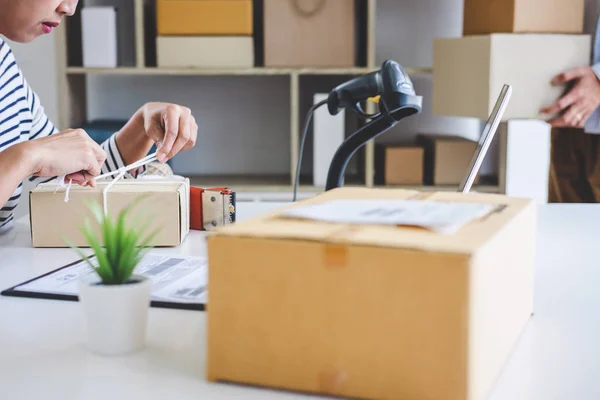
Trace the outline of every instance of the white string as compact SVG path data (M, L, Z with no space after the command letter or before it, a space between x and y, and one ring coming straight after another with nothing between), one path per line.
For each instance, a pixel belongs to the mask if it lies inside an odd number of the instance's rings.
M103 202L104 214L108 216L107 197L107 193L110 188L120 179L125 175L125 171L121 171L117 176L103 191Z
M125 166L113 171L96 177L95 180L103 179L118 174L113 180L103 191L103 206L105 215L108 215L107 198L107 193L110 188L130 170L136 169L157 160L156 153L153 153L129 165ZM61 176L57 178L57 187L54 193L61 187L66 187L65 196L65 202L69 202L69 194L72 184L72 178L68 185L65 185L65 176Z
M66 186L67 188L65 192L65 200L63 201L68 202L69 200L69 194L72 184L72 179L69 180L69 184L65 186L65 176L62 176L57 179L57 185L56 189L54 193L56 193L60 187L62 187Z

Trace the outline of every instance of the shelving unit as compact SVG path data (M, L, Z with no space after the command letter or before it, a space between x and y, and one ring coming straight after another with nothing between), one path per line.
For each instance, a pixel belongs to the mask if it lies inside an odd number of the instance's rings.
M81 66L80 57L81 44L77 31L80 27L80 20L77 15L69 19L56 31L59 82L61 106L59 124L61 128L79 126L86 121L88 112L86 81L94 76L139 78L150 77L173 79L177 77L248 77L266 78L277 77L288 80L289 102L289 148L280 150L289 152L289 171L284 174L261 174L257 177L250 174L232 175L228 172L191 177L193 182L200 185L229 185L238 191L259 192L291 192L296 171L301 129L306 116L300 110L307 105L301 102L303 83L303 79L318 79L322 77L329 77L334 81L364 74L379 68L376 57L376 48L377 0L361 0L366 2L366 66L349 68L278 68L258 67L242 69L161 68L149 65L147 52L153 44L149 43L148 24L153 22L146 13L153 8L153 1L143 0L133 0L133 41L135 45L135 54L130 58L129 65L112 69L100 68L88 68ZM375 163L375 143L369 142L362 151L354 168L359 172L347 176L346 181L348 185L374 187ZM303 178L299 190L304 193L318 192L323 189L306 183L306 177ZM412 75L433 73L431 68L415 68L404 66L407 72ZM83 0L78 8L84 7L89 4L111 4L120 0ZM495 192L500 191L500 187L495 185L490 186L480 185L473 190ZM455 190L455 188L416 186L406 188L425 190ZM375 112L375 105L369 101L367 111Z

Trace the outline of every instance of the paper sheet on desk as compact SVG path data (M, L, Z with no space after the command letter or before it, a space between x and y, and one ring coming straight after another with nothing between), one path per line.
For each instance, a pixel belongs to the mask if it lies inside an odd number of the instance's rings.
M494 206L487 204L412 200L403 200L341 199L286 210L283 215L290 217L337 223L396 225L415 226L422 227L440 233L455 233L463 226L475 219L484 216L492 210Z
M152 300L180 303L191 303L206 304L207 300L208 274L208 266L206 258L171 256L153 253L149 253L142 260L133 273L146 276L153 281L152 294ZM15 290L44 293L70 295L78 295L78 280L92 278L95 273L84 260L71 266L64 268L26 284L20 286ZM96 258L91 258L92 263L96 265Z

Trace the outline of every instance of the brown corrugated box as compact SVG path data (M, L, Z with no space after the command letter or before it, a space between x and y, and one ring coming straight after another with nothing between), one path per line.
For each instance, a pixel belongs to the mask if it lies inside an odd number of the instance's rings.
M157 0L157 32L158 36L175 35L253 35L253 5L252 0Z
M424 148L416 146L397 146L391 145L387 146L381 145L376 145L376 176L375 180L377 185L423 185L424 163Z
M544 119L549 116L540 115L540 109L554 103L565 91L566 85L552 85L551 80L557 75L573 67L589 65L591 46L590 35L520 34L495 34L491 35L436 39L434 43L432 112L437 115L477 118L483 120L487 120L505 83L513 86L513 90L511 98L503 117L503 122L512 119Z
M462 228L455 234L437 234L424 229L371 225L352 225L287 219L280 216L280 209L228 227L208 237L208 254L211 271L208 307L207 378L211 381L222 381L353 398L455 400L480 400L488 394L532 314L536 220L535 202L489 194L432 193L428 196L419 192L387 189L342 188L288 206L295 207L338 199L424 199L457 202L481 202L495 205L494 211Z
M264 66L274 67L354 67L356 53L355 42L355 1L333 1L329 0L316 2L311 0L264 0Z
M157 63L158 67L190 68L194 67L205 68L252 68L254 64L254 46L252 37L204 37L200 36L180 37L164 36L157 38Z
M477 142L462 137L447 135L422 134L417 136L417 141L424 149L424 183L427 185L459 185L462 181L468 172L470 161L477 147ZM474 183L479 183L480 178L478 174L475 179Z
M100 230L87 206L87 202L96 202L102 206L103 190L111 181L97 181L97 188L86 188L75 185L70 188L69 201L65 202L65 189L57 189L56 183L52 182L39 185L30 192L30 216L32 243L34 247L67 247L64 237L68 239L76 246L89 247L81 230L87 217L98 234ZM121 210L141 196L146 197L133 208L133 214L146 213L152 217L152 223L148 229L148 233L158 228L159 232L150 245L155 247L164 246L176 246L182 243L189 232L189 180L180 180L119 181L107 191L107 207L109 215L117 216Z
M495 33L584 33L584 20L585 0L497 0L493 1L485 0L464 0L463 35L469 35Z

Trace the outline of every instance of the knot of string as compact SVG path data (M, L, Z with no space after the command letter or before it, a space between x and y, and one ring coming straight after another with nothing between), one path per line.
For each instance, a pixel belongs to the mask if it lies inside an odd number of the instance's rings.
M107 198L107 193L109 189L127 173L127 171L139 168L157 160L156 153L153 153L129 165L120 168L105 174L100 175L95 178L97 180L103 179L115 175L117 175L107 187L103 191L103 206L105 215L108 215ZM61 176L57 178L57 187L54 193L61 187L66 187L65 194L65 202L69 202L69 194L72 184L72 179L69 180L69 185L65 184L66 176Z

